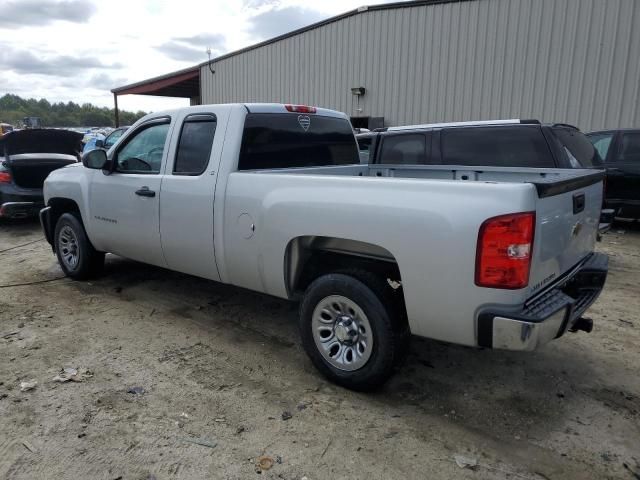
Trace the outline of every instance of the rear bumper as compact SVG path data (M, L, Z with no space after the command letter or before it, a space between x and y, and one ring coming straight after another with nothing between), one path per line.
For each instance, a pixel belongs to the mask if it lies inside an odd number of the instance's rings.
M0 205L0 218L8 218L13 219L33 217L37 216L42 204L33 202L6 202L1 204Z
M19 218L36 217L39 211L44 205L44 201L42 189L25 189L11 184L2 187L0 190L0 218Z
M608 256L595 252L581 265L552 289L526 302L521 309L505 311L490 309L481 313L478 318L478 344L483 347L499 349L530 351L562 335L574 326L584 313L596 301L604 286L608 270Z

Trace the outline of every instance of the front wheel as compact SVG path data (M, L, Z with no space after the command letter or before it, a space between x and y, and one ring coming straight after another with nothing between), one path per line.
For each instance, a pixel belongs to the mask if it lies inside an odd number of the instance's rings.
M402 349L406 347L404 335L398 327L394 308L373 282L364 283L365 275L328 274L317 279L308 288L301 303L299 323L304 348L318 370L335 383L350 389L365 391L378 387L388 379L402 355Z
M58 261L65 275L78 280L90 278L100 272L104 263L104 253L96 251L87 236L84 228L81 222L76 215L69 213L64 213L57 221L54 235L55 243L55 250Z

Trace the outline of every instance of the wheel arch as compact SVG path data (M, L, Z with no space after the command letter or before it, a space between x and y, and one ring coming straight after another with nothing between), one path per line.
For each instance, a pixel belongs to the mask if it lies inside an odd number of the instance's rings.
M55 230L55 226L59 218L65 213L77 213L79 216L83 224L84 224L80 207L75 200L62 197L54 197L49 199L47 206L51 207L50 214L50 224Z
M298 298L312 281L324 274L356 268L369 271L401 285L401 273L396 259L390 251L381 246L361 241L343 238L307 235L291 239L287 245L284 258L284 275L287 292L290 298Z

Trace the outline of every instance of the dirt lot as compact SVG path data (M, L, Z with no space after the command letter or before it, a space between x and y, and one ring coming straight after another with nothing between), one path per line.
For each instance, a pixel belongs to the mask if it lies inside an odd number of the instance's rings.
M622 224L625 233L609 233L598 247L612 257L607 289L590 313L596 324L593 334L569 334L534 354L469 349L415 338L407 366L378 394L358 394L333 386L317 375L298 343L295 304L108 256L105 276L85 284L64 279L35 221L0 225L0 479L197 479L201 478L360 479L566 479L640 478L640 228ZM63 366L90 370L81 382L57 383L52 380ZM257 475L255 461L262 454L274 459L273 467ZM480 464L473 470L456 466L455 454L473 458ZM37 380L34 390L20 392L20 382ZM127 393L133 387L143 387L144 394Z

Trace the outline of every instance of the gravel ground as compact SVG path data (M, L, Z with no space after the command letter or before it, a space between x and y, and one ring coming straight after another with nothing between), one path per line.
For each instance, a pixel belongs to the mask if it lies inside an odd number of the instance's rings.
M243 290L108 256L105 275L91 283L65 280L36 222L0 223L0 478L23 479L236 479L265 478L294 480L349 479L640 479L640 226L620 225L597 246L612 257L606 290L589 314L595 321L594 333L568 334L534 354L478 350L415 338L406 366L379 393L359 394L338 388L319 377L301 349L296 330L297 305ZM78 368L78 382L53 382L62 367ZM461 468L454 460L459 454L479 464L474 468ZM36 380L36 388L21 392L20 383ZM255 467L261 454L270 458L262 461L267 470Z

